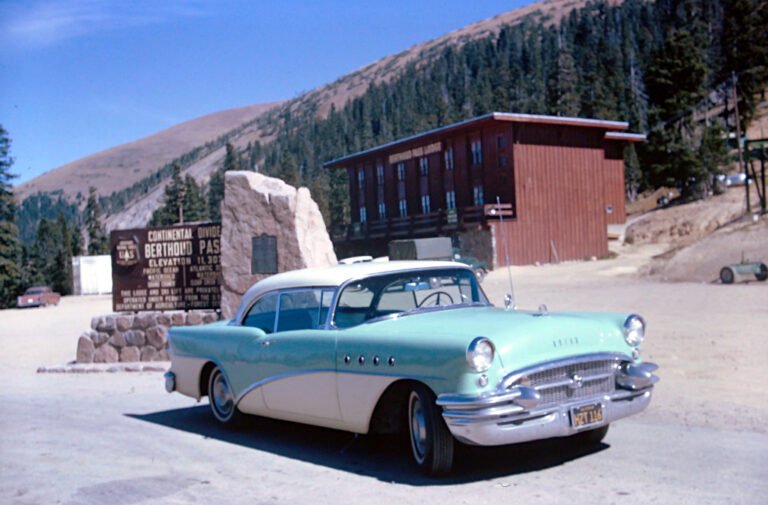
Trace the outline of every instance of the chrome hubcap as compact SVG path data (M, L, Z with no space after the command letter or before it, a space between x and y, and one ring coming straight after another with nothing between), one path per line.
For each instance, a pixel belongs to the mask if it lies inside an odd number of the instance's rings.
M212 399L214 406L221 416L226 417L229 415L233 407L233 398L229 386L221 373L219 373L214 380L212 396Z
M427 430L425 418L421 403L417 394L413 391L410 401L410 435L412 447L415 459L420 463L424 461L426 453L427 441Z

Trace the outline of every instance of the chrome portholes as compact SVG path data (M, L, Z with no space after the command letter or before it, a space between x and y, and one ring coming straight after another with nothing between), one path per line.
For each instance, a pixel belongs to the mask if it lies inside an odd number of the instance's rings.
M376 367L380 366L384 360L379 355L375 355L371 358L370 362ZM363 354L359 354L356 360L360 366L364 366L366 363L366 356ZM387 366L394 367L396 363L396 360L394 356L389 356L386 360ZM344 364L348 365L352 363L353 359L351 354L345 354L343 358Z

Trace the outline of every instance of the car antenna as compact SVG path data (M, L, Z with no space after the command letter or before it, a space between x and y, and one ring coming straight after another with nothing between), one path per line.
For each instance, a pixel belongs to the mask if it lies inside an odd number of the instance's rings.
M514 289L512 279L509 253L506 232L503 221L503 215L499 196L496 197L499 216L500 224L504 245L505 256L507 267L508 279L510 292L505 295L504 300L506 309L511 307L514 311L517 308L514 297Z

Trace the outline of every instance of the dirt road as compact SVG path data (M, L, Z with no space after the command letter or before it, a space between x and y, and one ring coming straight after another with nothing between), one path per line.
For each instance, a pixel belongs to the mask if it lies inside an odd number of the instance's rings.
M442 480L425 479L415 473L403 441L382 437L358 437L342 432L256 418L248 431L226 431L212 423L205 404L163 390L161 373L36 374L36 367L61 364L73 358L78 334L88 327L91 316L109 312L110 302L106 297L65 298L57 308L0 311L0 402L0 503L14 504L323 503L624 503L628 502L684 504L763 503L768 492L768 383L763 376L768 359L768 283L729 285L650 282L632 276L649 252L629 250L614 260L512 268L516 301L521 308L535 308L544 302L550 310L636 311L650 322L642 357L660 364L660 382L647 412L613 424L604 444L589 454L558 440L496 449L463 448L453 476ZM490 273L483 287L498 305L508 288L506 269Z

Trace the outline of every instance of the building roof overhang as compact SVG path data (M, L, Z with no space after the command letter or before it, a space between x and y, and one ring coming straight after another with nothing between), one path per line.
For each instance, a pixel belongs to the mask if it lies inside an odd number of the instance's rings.
M605 132L605 140L615 140L629 142L644 142L647 138L646 134L628 133L611 131Z
M374 153L387 150L396 146L413 142L419 140L423 141L431 137L443 134L469 126L475 126L496 121L535 124L597 128L606 130L606 139L615 140L628 140L634 142L646 139L644 135L619 133L620 130L625 130L629 126L628 122L571 117L541 115L500 112L493 112L483 115L434 129L338 158L322 164L324 168L338 168L343 164ZM633 138L613 138L608 135L619 135L630 136ZM635 135L643 138L635 139Z

